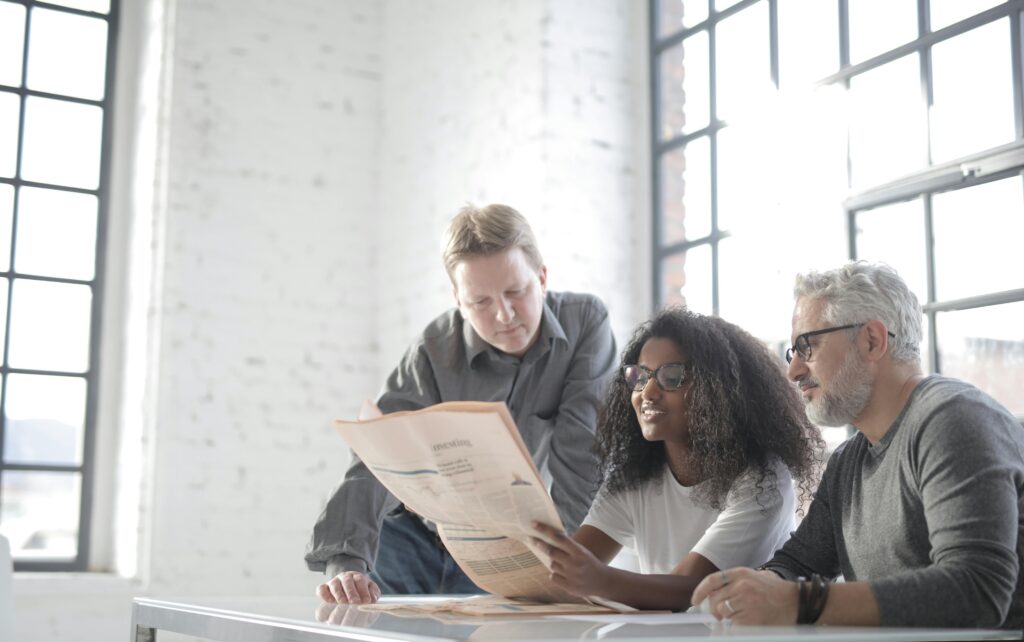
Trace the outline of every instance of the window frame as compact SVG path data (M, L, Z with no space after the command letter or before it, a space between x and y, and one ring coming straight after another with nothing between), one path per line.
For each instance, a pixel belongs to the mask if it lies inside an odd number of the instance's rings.
M23 44L20 86L0 85L0 91L17 94L20 104L15 173L12 178L0 177L0 183L12 185L14 190L11 247L11 263L8 270L0 272L0 276L7 278L8 302L5 319L4 354L0 369L3 384L0 388L0 408L5 408L8 374L35 374L78 377L85 380L86 394L82 441L82 458L79 465L36 464L7 463L4 458L6 415L0 411L0 474L10 471L78 473L81 477L76 556L71 559L23 559L14 561L14 571L70 572L90 570L90 560L94 497L97 420L99 401L100 362L109 211L111 196L111 165L114 142L114 116L116 68L120 17L120 0L110 0L109 13L100 13L34 0L4 0L25 7L25 35ZM11 294L16 279L86 285L92 292L89 338L89 356L87 370L83 373L15 368L8 366L8 349L10 344ZM92 278L87 280L20 274L15 269L16 233L21 187L35 187L91 195L97 198L95 269ZM21 179L21 165L23 154L26 99L37 97L99 107L102 111L99 180L96 189L85 189ZM107 34L104 91L102 99L94 100L28 89L27 82L32 14L34 8L102 19L107 22Z
M779 0L743 0L717 13L712 0L707 0L707 17L692 26L681 27L663 35L659 21L661 0L649 0L650 65L652 230L651 238L652 300L656 309L663 305L664 267L667 260L700 245L712 246L711 280L713 313L719 315L719 243L731 234L718 228L718 133L728 125L717 117L715 27L723 20L758 3L767 2L769 18L770 78L776 89L779 85ZM921 87L927 111L933 103L932 46L1007 17L1010 24L1013 111L1015 135L1014 142L939 164L933 164L930 135L924 169L890 182L849 194L838 204L845 219L848 260L857 259L857 235L856 218L859 212L916 198L924 200L928 299L921 303L928 321L929 343L927 358L933 372L941 372L937 317L942 312L973 309L1024 301L1024 288L947 300L936 299L932 196L943 192L966 188L1014 176L1024 177L1024 70L1022 34L1024 30L1024 0L1009 0L932 32L929 28L929 0L917 0L917 38L856 64L850 64L849 0L833 0L838 20L839 71L818 80L816 86L839 85L848 91L851 79L908 55L918 56ZM663 245L662 158L701 136L708 136L711 149L711 234L705 237ZM710 121L707 127L684 134L678 131L665 140L662 131L661 56L695 34L706 29L709 41ZM850 145L846 145L847 185L850 179Z

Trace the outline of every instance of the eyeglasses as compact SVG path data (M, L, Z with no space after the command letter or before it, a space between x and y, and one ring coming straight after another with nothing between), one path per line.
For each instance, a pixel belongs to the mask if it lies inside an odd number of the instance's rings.
M842 330L846 330L862 327L866 323L857 323L828 328L804 333L797 337L793 347L787 348L785 356L787 363L791 363L793 358L794 354L798 354L806 363L812 360L812 346L809 340L810 337L834 332ZM897 337L893 332L889 331L886 333L893 338Z
M661 389L667 391L674 390L682 387L686 380L686 365L679 363L662 364L653 371L641 365L624 365L622 370L626 383L632 390L638 392L643 390L649 381L653 377Z

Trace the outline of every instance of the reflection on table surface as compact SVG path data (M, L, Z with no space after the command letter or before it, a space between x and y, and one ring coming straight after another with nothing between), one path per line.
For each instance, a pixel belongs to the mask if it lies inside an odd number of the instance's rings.
M476 640L542 641L605 639L647 641L669 638L729 637L738 640L755 640L759 642L787 641L796 638L839 641L869 640L873 642L913 642L951 640L1021 639L1021 632L941 629L886 629L842 627L753 627L699 620L707 616L668 615L602 616L551 616L539 618L527 616L473 617L446 615L408 615L362 610L357 606L325 604L317 598L288 597L202 598L135 598L139 606L186 613L191 616L214 620L241 620L266 626L298 627L315 637L319 628L331 638L349 632L364 640L371 636L383 640L404 640L414 642L446 642ZM383 602L438 601L459 596L412 597L384 597Z

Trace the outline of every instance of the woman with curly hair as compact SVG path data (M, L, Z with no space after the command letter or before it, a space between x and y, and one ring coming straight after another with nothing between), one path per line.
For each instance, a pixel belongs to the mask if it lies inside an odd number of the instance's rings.
M667 308L639 327L623 355L623 365L609 389L597 430L597 449L601 460L602 486L585 521L572 539L547 525L535 524L539 537L534 542L551 554L553 582L576 595L601 597L645 609L688 609L692 591L707 574L735 566L757 566L767 561L795 527L796 502L794 478L805 497L810 495L823 444L816 428L807 420L803 405L794 387L786 380L780 360L748 332L717 317L698 315L681 308ZM641 573L634 573L606 565L625 546L637 551Z

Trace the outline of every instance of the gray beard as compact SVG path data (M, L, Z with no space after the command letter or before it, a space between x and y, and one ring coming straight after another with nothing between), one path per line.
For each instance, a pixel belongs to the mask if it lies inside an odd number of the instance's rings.
M816 400L810 401L806 406L807 415L815 424L826 426L843 426L853 423L854 419L864 410L871 397L873 381L869 371L863 365L863 361L852 346L828 389Z

